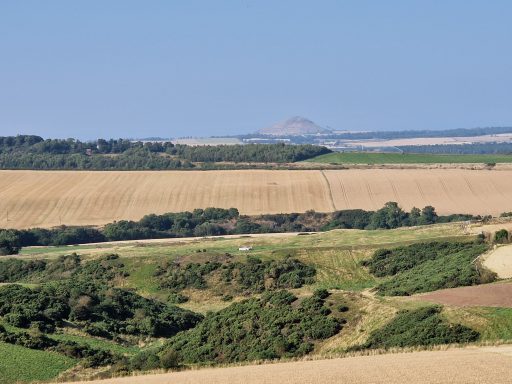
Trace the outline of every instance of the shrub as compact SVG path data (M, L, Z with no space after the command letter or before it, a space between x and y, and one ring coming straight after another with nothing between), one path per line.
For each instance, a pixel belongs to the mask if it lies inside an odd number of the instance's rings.
M276 358L302 356L312 350L315 342L333 336L341 330L340 322L328 314L329 310L319 296L314 295L295 305L297 298L287 291L265 292L260 298L253 298L232 304L219 312L207 314L204 320L194 328L186 332L181 332L169 340L162 350L162 356L170 351L177 353L184 363L224 363Z
M505 229L501 229L495 233L494 240L497 243L503 244L504 243L508 243L509 239L509 232Z
M423 244L376 251L372 258L364 263L376 276L393 276L378 285L377 290L379 294L397 296L431 291L439 289L480 284L490 282L496 279L496 275L484 269L480 272L474 263L475 258L487 250L487 245L478 242L470 243L443 243L433 242Z
M408 311L401 311L387 324L381 328L371 333L367 342L361 346L363 348L368 349L419 346L458 343L466 343L476 341L479 337L479 333L471 329L459 324L453 325L444 321L440 315L441 307L435 306Z
M161 368L168 369L174 369L179 367L180 365L180 356L173 350L167 350L162 353L160 357L160 364Z
M180 293L171 293L168 297L168 303L173 304L179 304L187 302L189 299L188 297Z
M316 270L312 267L290 257L281 260L263 261L254 257L248 257L247 262L243 263L239 262L219 263L221 262L191 263L183 266L174 263L170 263L155 272L159 278L161 287L176 290L188 288L203 289L208 287L208 279L216 273L220 281L233 287L239 293L258 293L268 289L272 290L290 288L298 288L313 282Z
M16 231L10 230L0 230L0 256L5 255L13 255L18 253L21 247L21 244L19 236Z

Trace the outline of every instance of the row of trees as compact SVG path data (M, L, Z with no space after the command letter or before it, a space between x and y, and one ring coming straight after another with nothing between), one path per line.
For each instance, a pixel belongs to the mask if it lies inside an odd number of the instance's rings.
M30 135L12 136L0 137L0 153L8 153L17 152L41 154L83 154L87 153L108 154L118 154L123 153L131 149L145 149L153 153L164 152L175 145L170 142L147 142L135 141L124 139L113 139L107 140L101 139L84 142L73 138L67 139L43 139L42 137Z
M433 206L427 206L422 209L414 208L409 212L403 211L396 202L387 202L384 207L376 211L354 210L344 210L331 213L321 213L310 211L303 213L281 214L271 214L255 216L241 216L236 208L225 209L215 208L197 209L191 212L168 213L160 215L150 214L137 221L119 221L108 224L102 229L86 227L69 227L63 226L50 229L37 228L24 230L0 230L0 254L16 254L21 247L29 246L66 245L109 241L198 236L214 236L230 234L270 233L291 232L303 232L322 231L334 229L390 229L407 226L426 225L437 223L475 219L480 216L462 215L438 216Z
M324 147L312 145L286 145L282 143L278 144L259 144L237 145L201 146L197 146L177 145L167 150L167 153L174 155L182 159L188 160L192 162L257 162L266 163L275 162L280 163L301 161L331 152L330 150Z
M88 142L83 142L73 139L44 139L38 136L21 136L0 137L0 169L68 169L91 170L187 169L194 167L193 163L199 162L208 164L205 168L211 168L213 164L220 162L275 163L282 163L300 161L330 152L327 148L311 145L258 144L240 145L201 146L174 145L170 142L144 142L121 139L104 140L100 139Z
M152 170L175 169L190 169L195 167L188 161L179 159L168 156L162 156L145 148L132 148L118 155L101 155L103 154L89 156L83 153L61 154L22 152L0 153L0 169L20 169L43 170Z

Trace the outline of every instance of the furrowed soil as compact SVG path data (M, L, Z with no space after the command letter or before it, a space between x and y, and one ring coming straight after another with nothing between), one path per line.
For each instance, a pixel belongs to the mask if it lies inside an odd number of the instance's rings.
M498 347L476 347L443 351L434 351L351 357L340 359L309 361L210 369L131 377L88 382L98 384L140 384L197 384L201 383L218 384L240 383L249 384L274 383L287 384L374 383L406 384L415 383L440 383L463 384L512 383L512 347L508 346Z
M413 297L416 300L423 300L443 304L462 307L471 306L500 307L505 307L512 308L512 283L498 283L496 284L489 284L440 290L424 294L417 295Z
M464 213L497 215L502 212L512 210L512 170L493 171L488 170L441 169L350 169L346 170L252 170L218 171L109 171L0 171L0 228L53 227L61 224L72 225L100 225L120 219L139 220L144 214L190 210L209 207L238 208L242 214L303 212L312 209L322 212L358 208L369 210L380 209L387 201L397 201L405 210L432 204L440 214Z

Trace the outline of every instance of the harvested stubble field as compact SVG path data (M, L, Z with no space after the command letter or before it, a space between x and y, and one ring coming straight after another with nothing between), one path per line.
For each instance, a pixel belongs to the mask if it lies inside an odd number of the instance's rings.
M508 278L512 278L512 248L511 244L506 246L501 246L496 249L485 256L483 264L489 269L497 273L498 277L505 279Z
M127 172L59 171L0 171L0 228L50 227L62 224L71 225L99 225L122 219L139 219L145 214L190 210L208 207L236 207L244 214L303 212L310 209L323 212L346 209L358 208L373 210L381 208L386 201L397 201L404 209L433 205L440 214L462 213L483 214L497 214L512 209L512 171L497 171L445 169L434 170L428 169L376 169L351 170L247 170L225 171L151 171Z
M132 377L89 382L99 384L169 384L190 384L209 383L213 384L242 383L248 384L260 383L307 384L326 383L388 383L393 384L408 383L444 383L461 384L512 383L512 349L509 345L499 347L488 347L457 349L445 351L427 351L423 352L351 357L342 359L322 360L211 369Z

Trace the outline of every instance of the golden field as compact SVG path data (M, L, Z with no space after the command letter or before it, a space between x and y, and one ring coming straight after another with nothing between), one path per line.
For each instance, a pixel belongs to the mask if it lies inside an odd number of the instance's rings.
M222 368L217 368L111 379L82 383L101 384L197 384L201 383L220 384L229 384L242 383L246 384L275 383L289 384L344 383L402 384L418 383L427 384L440 383L463 384L512 383L512 347L508 346L498 347L473 347L443 351L434 351L351 357L339 359L307 361Z
M0 171L0 227L8 228L50 227L62 224L71 225L100 225L120 219L139 219L146 214L190 210L208 207L236 207L244 214L303 212L310 209L326 212L336 210L359 208L370 210L379 209L386 201L396 201L405 209L433 205L440 214L464 213L497 215L502 212L512 210L512 170L422 169L349 169L345 170L250 170L192 171Z

